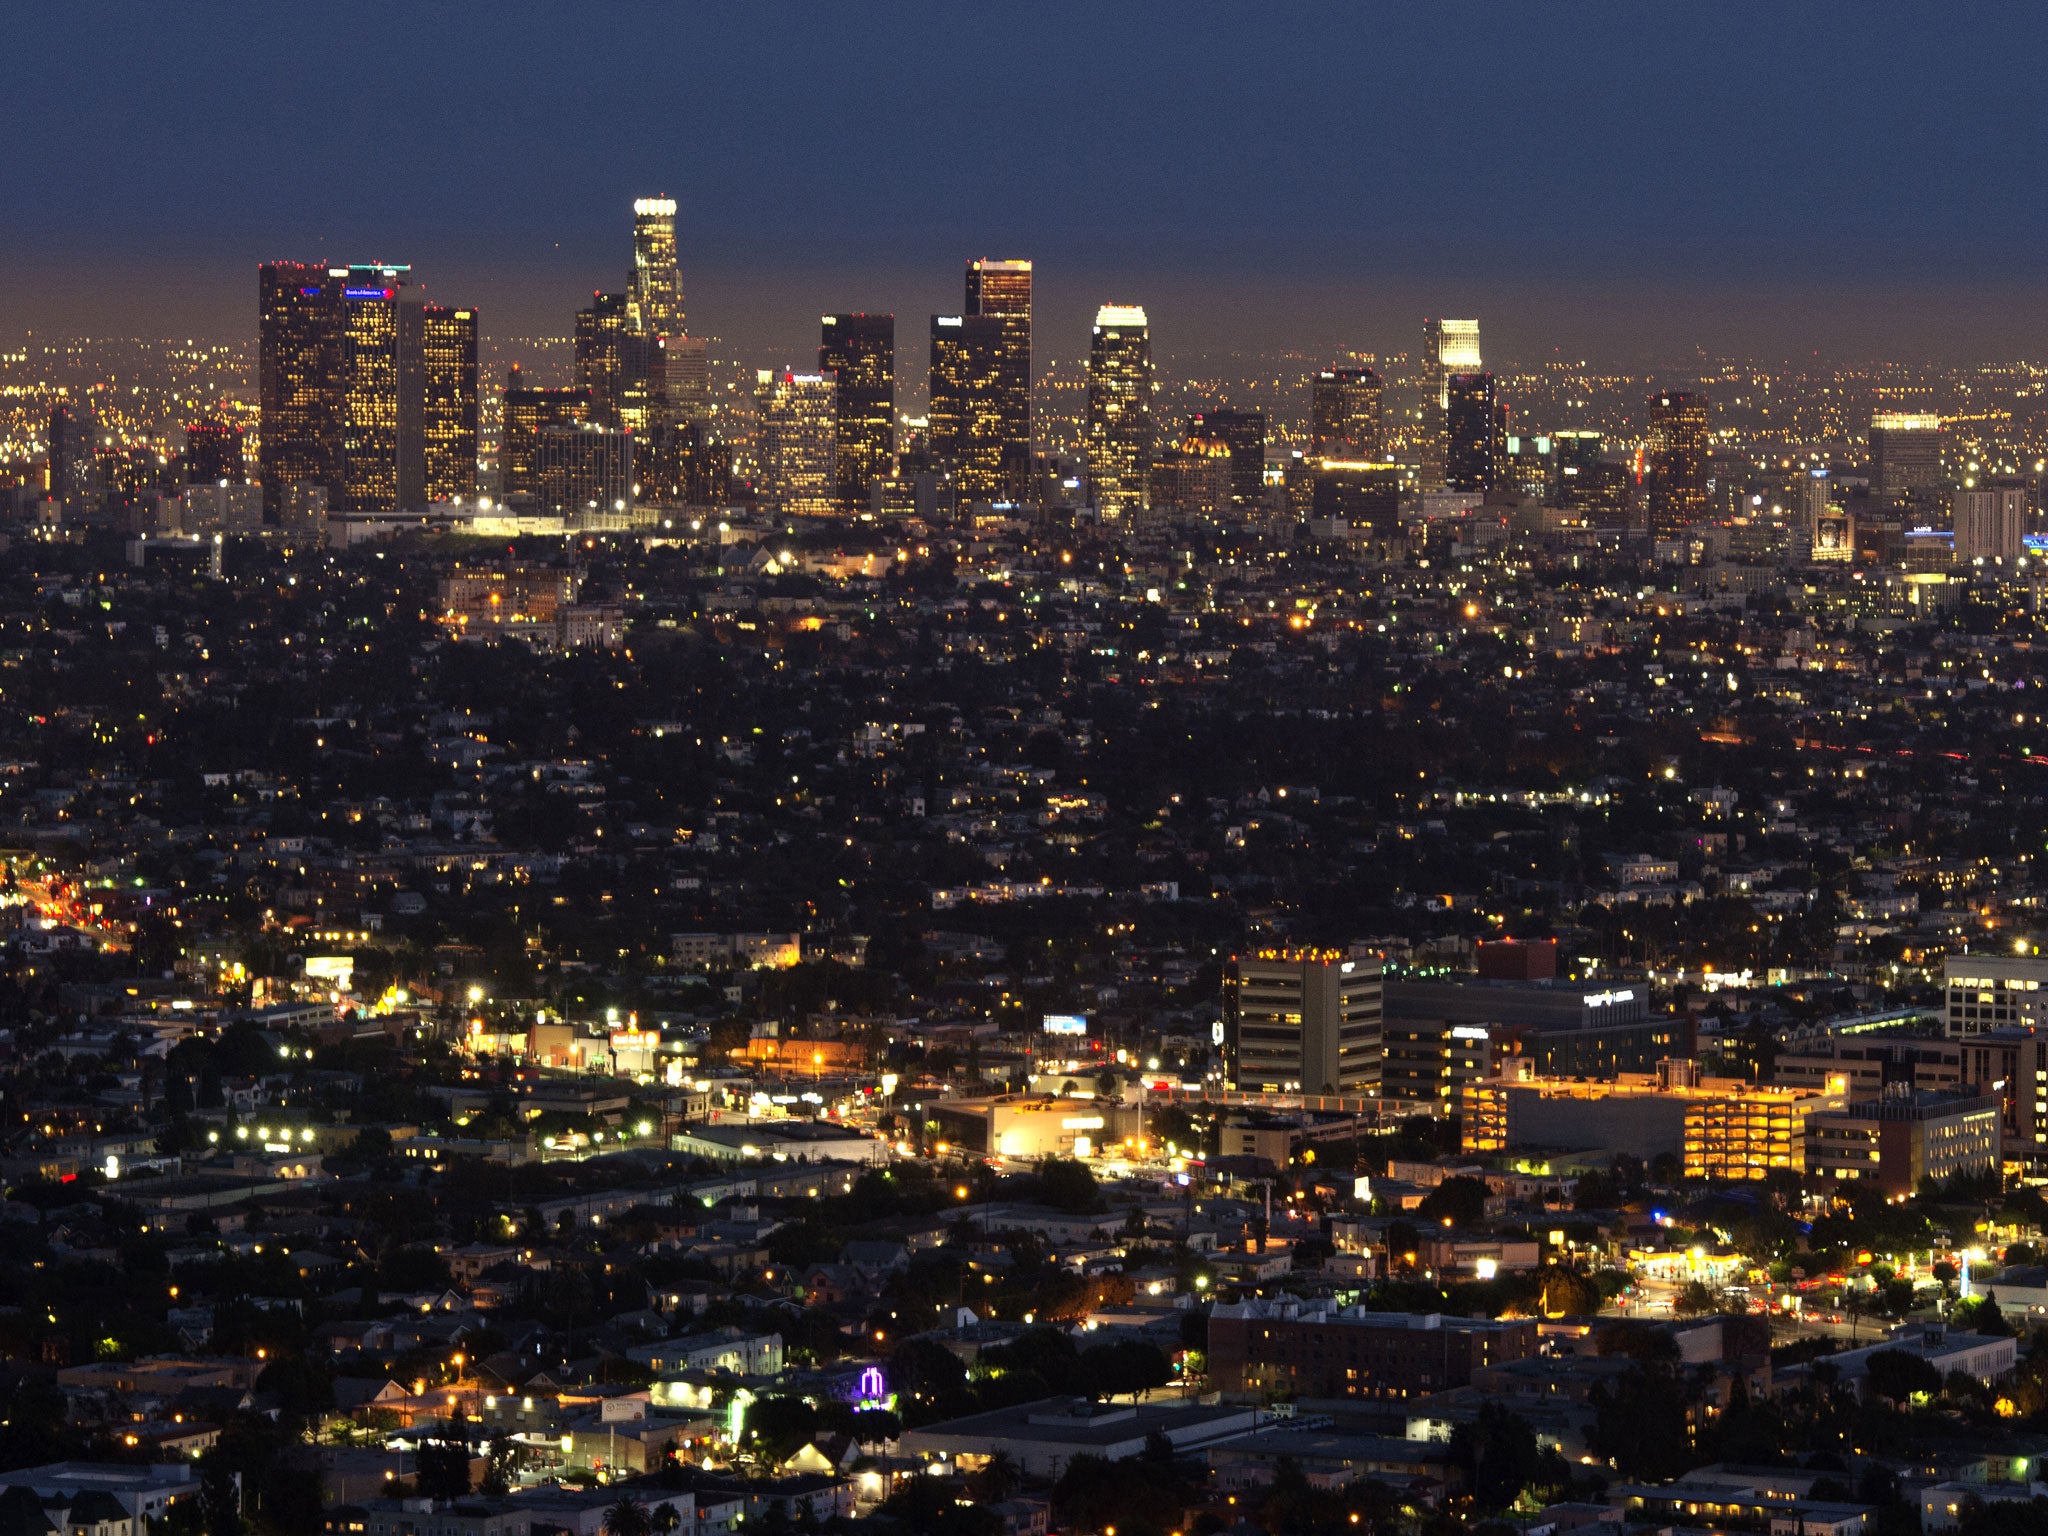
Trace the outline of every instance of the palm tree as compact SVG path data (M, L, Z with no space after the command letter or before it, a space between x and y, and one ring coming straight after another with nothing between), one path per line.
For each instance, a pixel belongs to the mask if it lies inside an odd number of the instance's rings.
M650 1516L650 1529L654 1536L673 1536L681 1521L680 1513L672 1502L664 1502L654 1506Z
M652 1527L647 1506L629 1495L623 1497L605 1511L603 1526L606 1536L652 1536Z

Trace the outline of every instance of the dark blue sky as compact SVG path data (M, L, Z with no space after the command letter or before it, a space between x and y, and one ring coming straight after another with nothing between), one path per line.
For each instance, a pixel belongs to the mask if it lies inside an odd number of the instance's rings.
M0 155L0 331L245 332L253 325L254 263L267 256L411 259L439 298L480 304L493 331L561 330L582 293L621 281L630 197L663 189L680 198L690 310L709 332L799 360L823 307L894 309L912 335L930 310L957 308L962 258L1025 254L1040 262L1045 351L1104 299L1147 303L1165 351L1244 343L1390 350L1411 345L1424 312L1479 313L1493 354L1672 357L1692 341L1714 348L2007 357L2048 348L2041 288L2048 205L2041 195L2048 9L2032 5L1540 3L976 4L725 3L439 4L390 7L75 2L14 9L7 27L6 153Z

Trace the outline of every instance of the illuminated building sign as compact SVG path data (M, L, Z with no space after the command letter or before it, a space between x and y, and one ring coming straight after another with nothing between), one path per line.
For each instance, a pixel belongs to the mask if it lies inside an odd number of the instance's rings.
M351 299L390 299L393 291L387 288L344 288L344 297Z
M1582 1002L1585 1007L1603 1007L1632 1001L1634 996L1632 989L1620 989L1583 995Z

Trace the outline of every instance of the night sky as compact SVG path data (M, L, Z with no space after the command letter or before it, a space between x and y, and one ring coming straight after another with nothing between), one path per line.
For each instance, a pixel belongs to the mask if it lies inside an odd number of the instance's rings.
M438 299L479 304L491 333L560 333L591 288L621 286L634 194L676 195L693 326L775 361L808 362L822 308L893 309L909 339L930 311L957 309L964 257L1028 255L1041 265L1041 354L1082 351L1087 313L1102 300L1145 303L1164 353L1241 346L1412 348L1424 313L1479 314L1493 359L1570 355L1655 363L1698 346L1773 356L2004 358L2048 352L2048 201L2042 194L2047 7L1880 4L1180 4L516 3L371 7L80 2L10 9L0 190L0 332L232 336L254 331L254 264L267 257L412 260Z

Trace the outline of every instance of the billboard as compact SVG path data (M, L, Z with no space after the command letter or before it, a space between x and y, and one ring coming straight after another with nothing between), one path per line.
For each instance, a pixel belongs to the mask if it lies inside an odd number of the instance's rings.
M1064 1014L1048 1014L1043 1016L1043 1029L1045 1033L1057 1035L1082 1036L1087 1034L1087 1023L1085 1016Z

